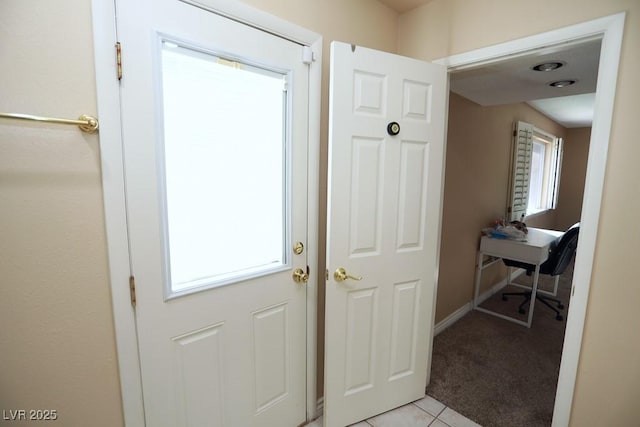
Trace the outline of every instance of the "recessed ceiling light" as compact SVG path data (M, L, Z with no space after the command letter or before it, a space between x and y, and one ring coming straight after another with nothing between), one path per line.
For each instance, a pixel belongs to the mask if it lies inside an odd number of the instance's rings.
M558 80L560 81L556 81L549 83L549 87L550 86L558 88L561 88L573 85L574 84L578 81L574 80Z
M533 70L538 71L544 72L551 71L555 70L565 65L565 63L557 61L553 61L551 62L547 62L538 64L532 67Z

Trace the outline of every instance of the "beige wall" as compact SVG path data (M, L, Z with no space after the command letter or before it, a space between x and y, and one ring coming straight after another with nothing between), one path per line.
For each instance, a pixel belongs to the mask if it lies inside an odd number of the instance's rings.
M427 60L431 60L523 37L623 11L627 11L604 188L597 243L576 386L571 417L571 426L636 425L640 415L640 340L633 331L638 322L637 314L640 291L634 267L640 260L640 227L635 226L640 213L640 170L636 167L640 151L635 126L638 114L637 101L640 94L640 79L637 71L640 67L640 2L633 0L588 1L584 0L540 0L535 3L505 0L468 1L464 0L434 0L429 4L403 16L399 20L398 48L400 53Z
M566 229L580 220L585 183L586 172L588 160L588 153L591 131L591 127L579 128L567 129L566 136L564 143L564 152L562 166L561 185L560 183L557 211L555 221L555 228L561 230Z
M109 288L103 213L98 136L81 133L76 127L1 120L0 129L0 409L56 409L60 418L53 424L69 426L91 425L108 427L123 425ZM0 6L0 111L77 118L81 113L96 115L95 78L93 62L90 4L87 0L69 0L54 2L3 0Z
M467 303L472 299L476 257L481 229L492 225L496 219L504 218L508 199L513 122L524 121L559 137L565 137L566 129L524 103L490 107L483 107L454 93L450 93L441 246L436 313L436 323ZM483 290L506 276L506 269L497 263L483 274ZM555 212L526 220L528 225L546 228L555 228Z

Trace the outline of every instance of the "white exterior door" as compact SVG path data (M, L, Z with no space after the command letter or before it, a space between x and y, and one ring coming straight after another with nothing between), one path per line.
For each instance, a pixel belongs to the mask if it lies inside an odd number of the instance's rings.
M118 1L116 14L124 74L121 83L122 117L128 223L132 269L137 299L136 313L146 426L295 426L305 422L306 348L307 200L308 66L302 62L302 46L178 0ZM296 241L305 245L301 251L293 251Z
M325 351L325 425L333 427L347 425L423 397L430 369L437 273L443 177L446 88L446 67L359 47L333 42L331 49L331 62L328 220Z

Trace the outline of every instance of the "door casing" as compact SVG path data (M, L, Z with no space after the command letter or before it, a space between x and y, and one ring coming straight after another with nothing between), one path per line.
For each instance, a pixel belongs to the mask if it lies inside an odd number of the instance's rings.
M111 290L124 419L125 426L144 426L145 422L135 316L130 297L129 288L130 267L126 210L123 152L122 148L119 87L115 57L115 45L117 37L115 4L113 0L92 0L92 12L98 112L101 124L100 131L102 178ZM308 187L307 195L308 223L307 251L309 267L312 274L307 286L307 382L307 419L315 418L316 410L317 296L319 282L324 279L318 273L318 230L319 158L322 57L322 37L318 34L234 0L181 0L236 21L247 24L311 48L313 60L309 73ZM124 79L127 65L123 64Z
M571 301L566 320L566 328L552 423L553 427L567 426L569 423L579 360L596 244L613 111L621 46L624 28L625 12L616 14L507 42L440 59L433 62L447 66L449 72L493 63L505 58L530 54L539 49L592 37L601 37L602 41L593 122L589 148L588 165L582 206L580 235L572 285ZM467 311L460 311L460 318Z

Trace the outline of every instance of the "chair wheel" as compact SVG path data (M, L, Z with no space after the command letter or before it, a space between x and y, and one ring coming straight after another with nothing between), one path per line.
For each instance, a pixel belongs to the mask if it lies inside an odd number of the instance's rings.
M563 316L559 314L556 316L556 320L561 321L563 320Z
M502 298L503 301L508 301L508 297L505 295L503 295Z
M518 310L520 314L526 314L526 310L523 308L521 308Z
M564 309L564 305L560 303L558 303L557 306L559 309Z

